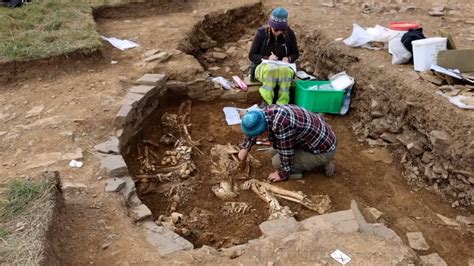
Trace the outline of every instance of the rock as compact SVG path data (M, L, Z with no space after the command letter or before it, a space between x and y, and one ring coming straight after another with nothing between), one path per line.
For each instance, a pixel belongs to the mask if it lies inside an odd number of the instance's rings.
M383 213L376 209L377 208L367 207L366 210L370 217L375 221L377 221L383 214Z
M431 16L440 17L440 16L444 16L445 14L445 7L443 6L437 6L439 7L434 7L427 13Z
M156 88L161 88L166 85L166 75L164 74L146 74L136 81L138 82L137 83L141 85L150 85L158 87Z
M169 229L157 225L152 221L144 221L142 225L145 230L145 234L147 241L154 245L158 247L158 251L161 256L166 255L174 252L186 250L192 250L194 246L188 241Z
M126 183L123 179L119 178L109 178L106 182L105 192L117 192L121 190L121 189L125 187Z
M146 58L159 53L161 51L158 49L151 49L153 50L148 50L148 51L144 53L145 58Z
M199 47L200 46L203 49L207 49L212 48L216 46L217 46L217 41L211 40L208 41L200 43Z
M139 94L129 92L124 96L126 97L122 100L122 104L125 105L129 105L131 106L136 102L140 101L143 97L145 95Z
M120 109L116 115L115 119L115 123L119 125L123 125L125 123L127 115L131 111L132 107L131 105L122 105Z
M421 232L410 232L406 234L407 236L410 247L416 250L429 250L429 247Z
M31 110L26 113L26 117L24 118L31 118L31 117L39 115L44 109L44 106L42 105L38 106L36 106L31 109Z
M397 138L395 134L387 132L385 132L379 137L382 139L390 143L395 143L397 142Z
M298 230L298 223L294 217L290 217L286 218L283 218L266 221L260 224L259 227L262 232L265 236L284 236L292 233Z
M414 11L418 8L415 6L401 6L399 12L401 13L405 13L410 11Z
M79 183L67 182L63 182L61 186L61 190L64 192L70 193L73 192L81 192L87 189L87 187L85 184Z
M381 139L374 140L374 139L367 138L366 140L368 144L368 145L373 146L384 146L384 147L388 145L389 144L385 142Z
M151 210L145 205L143 204L138 205L138 206L131 208L129 213L132 218L134 222L138 222L143 220L152 216Z
M352 210L346 210L344 211L335 212L311 217L300 222L301 226L305 229L315 231L317 232L331 230L335 230L342 233L357 232L359 229L359 224Z
M432 83L436 85L442 85L443 81L443 79L439 78L439 77L432 74L431 70L427 71L421 71L419 74L421 78Z
M454 220L445 216L441 215L442 214L437 214L437 215L443 222L445 224L449 226L458 227L460 227L460 224Z
M98 144L95 147L94 145L94 150L95 150L101 153L108 154L118 154L120 153L119 148L119 139L116 137L112 136L105 142Z
M235 90L228 90L223 93L220 98L224 100L245 100L246 98L246 94L242 92Z
M421 160L423 160L421 161L427 164L430 163L433 159L433 154L430 152L424 152Z
M425 151L423 145L420 141L415 141L408 143L406 146L409 151L415 155L419 155L423 153Z
M375 118L381 118L385 116L383 112L379 111L371 111L371 116Z
M451 141L451 138L449 134L444 131L434 130L430 132L429 137L430 140L433 146L448 146Z
M101 160L101 165L107 172L110 176L115 177L120 177L124 176L128 174L128 169L126 164L122 156L118 155L107 155L106 157Z
M143 95L147 94L150 91L155 88L155 86L145 85L138 85L136 86L132 86L129 90L130 93L138 94Z
M469 225L474 225L474 215L472 215L468 217L466 216L458 216L457 215L456 220L464 224Z
M226 50L226 54L233 55L236 53L236 47L232 47L234 46L230 47Z
M425 266L447 266L447 263L437 254L439 253L432 253L432 254L424 256L420 256L420 265Z
M160 52L160 53L152 55L144 59L145 62L150 62L157 61L161 63L165 62L166 61L170 58L171 55L166 52Z
M241 246L235 246L225 249L223 249L223 254L229 258L232 259L234 259L241 256L244 252L246 248L245 247L244 245L239 245Z
M81 148L76 148L73 152L69 153L66 153L61 156L61 159L64 160L78 160L83 159L83 152Z
M105 250L113 243L109 242L108 243L104 243L101 247L102 250Z
M228 56L224 53L218 52L212 52L212 56L214 59L221 60L225 59Z

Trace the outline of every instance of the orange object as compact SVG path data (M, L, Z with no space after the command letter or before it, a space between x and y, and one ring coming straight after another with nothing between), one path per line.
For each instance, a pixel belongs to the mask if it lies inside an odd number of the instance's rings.
M407 31L410 29L416 29L420 27L420 24L416 21L411 22L401 21L395 21L389 23L389 28L393 30L403 31Z

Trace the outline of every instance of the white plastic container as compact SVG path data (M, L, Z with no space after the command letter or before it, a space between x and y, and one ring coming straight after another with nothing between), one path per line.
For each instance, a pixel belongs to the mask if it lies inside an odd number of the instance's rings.
M425 71L430 69L431 64L437 64L437 58L439 52L447 49L447 38L437 37L432 37L434 38L429 38L418 40L412 42L413 49L414 71Z

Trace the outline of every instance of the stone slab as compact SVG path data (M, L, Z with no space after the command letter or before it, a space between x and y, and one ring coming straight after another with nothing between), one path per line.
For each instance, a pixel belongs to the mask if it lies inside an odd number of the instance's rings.
M144 95L135 93L128 92L130 93L127 93L122 101L122 104L125 105L130 105L130 106L142 99Z
M108 155L101 159L101 164L102 168L104 168L110 176L115 177L120 177L124 176L128 174L128 169L126 164L122 156L118 155Z
M119 139L116 137L112 136L105 142L98 144L94 146L94 150L105 154L118 154L120 153L119 148Z
M407 236L410 247L416 250L429 250L429 247L421 232L410 232L406 234Z
M152 215L151 211L146 205L142 204L139 205L134 207L129 210L129 214L131 218L132 218L134 222L138 222L146 219L151 217Z
M107 192L117 192L124 188L126 184L126 183L123 179L119 178L111 178L106 181L106 185L105 190Z
M116 116L115 121L118 125L122 125L125 123L127 115L131 111L132 107L131 105L122 105Z
M432 253L432 254L424 256L420 256L420 265L425 266L447 266L447 263L440 257L438 253Z
M309 218L301 222L302 227L307 230L317 231L334 230L341 232L357 232L359 229L359 224L356 218L351 210L341 211L332 213L315 216Z
M158 88L165 86L166 82L166 75L164 74L146 74L136 81L138 82L137 83L141 85L150 85L155 86Z
M156 225L153 221L146 221L141 225L145 230L146 239L153 245L158 247L159 255L166 255L174 252L186 250L191 250L194 248L193 244L188 241L172 231L164 227Z
M283 218L266 221L260 224L259 227L264 236L284 236L288 234L290 234L298 230L299 226L298 227L298 223L294 217L290 217L286 218Z
M132 86L129 90L130 93L132 93L144 95L155 88L155 86L145 85L135 85L137 86Z

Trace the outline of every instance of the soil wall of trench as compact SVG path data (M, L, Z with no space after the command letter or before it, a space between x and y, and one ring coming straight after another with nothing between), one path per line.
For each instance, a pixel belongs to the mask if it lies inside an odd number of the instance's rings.
M425 186L450 200L454 206L474 206L474 136L472 132L474 125L474 117L471 111L459 109L448 103L446 99L436 95L436 86L420 79L414 71L410 73L391 72L359 60L350 50L341 43L330 40L322 32L299 29L299 32L307 32L300 35L299 43L302 54L299 66L313 66L321 78L344 70L356 79L352 101L351 111L360 122L350 125L360 140L372 145L388 146L397 153L405 169L404 175L410 182Z

